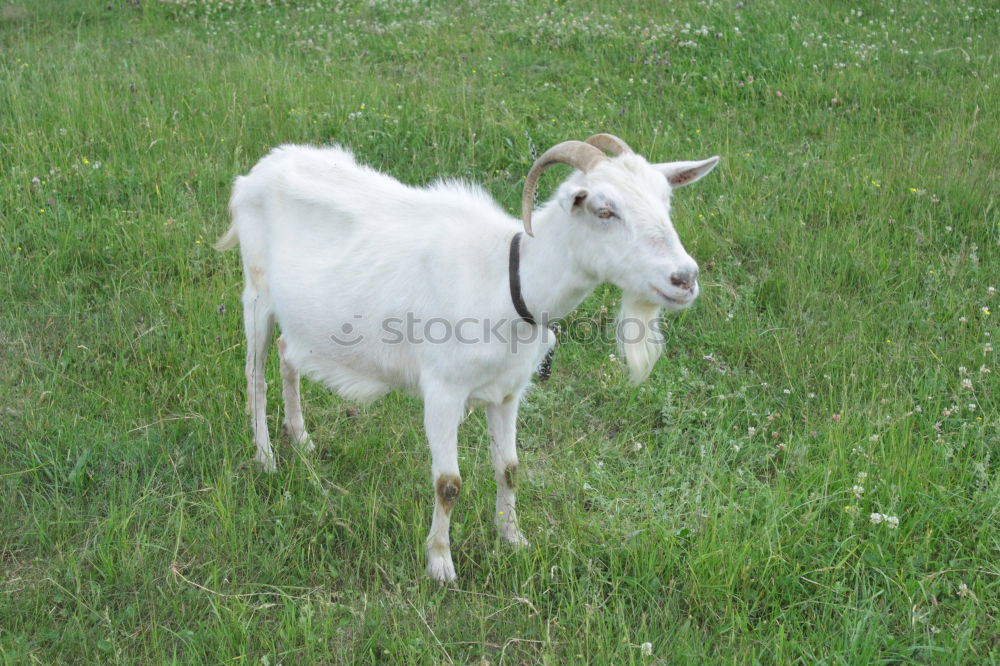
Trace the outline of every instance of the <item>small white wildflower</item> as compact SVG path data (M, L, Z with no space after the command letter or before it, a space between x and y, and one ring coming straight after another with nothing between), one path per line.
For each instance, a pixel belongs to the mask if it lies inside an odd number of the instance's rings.
M969 403L967 406L968 410L971 411L975 411L977 407L977 405L973 403Z
M996 288L993 286L989 286L987 289L987 294L990 296L994 296L996 292Z
M852 491L856 499L861 499L865 491L864 486L856 484L852 487Z
M991 343L985 343L983 348L983 352L984 354L993 352L993 348Z
M965 582L961 582L958 588L958 593L959 597L964 598L970 596L971 592L969 588Z
M860 484L864 482L868 477L868 473L861 471L863 472L858 472L857 477L857 483Z
M966 378L962 380L962 388L964 389L971 390L973 387L971 379L967 378Z
M637 452L641 450L643 448L643 444L637 441L633 443L633 450Z
M652 656L652 646L651 642L643 642L640 647L641 655L647 657Z
M879 440L879 436L878 434L874 434L869 437L869 441L874 442L878 441Z
M877 525L882 523L885 517L881 513L875 512L870 515L870 519L871 523Z
M964 366L959 366L958 370L959 374L963 375L967 373L967 368Z
M898 517L892 516L884 516L888 529L896 529L899 525L899 521Z
M751 426L747 428L747 433L749 436L753 436L756 432L757 431L756 427L752 426Z
M979 373L982 374L990 374L991 370L987 367L985 365L981 365L979 369Z
M967 318L964 316L962 316L957 320L961 323L965 323L967 322Z

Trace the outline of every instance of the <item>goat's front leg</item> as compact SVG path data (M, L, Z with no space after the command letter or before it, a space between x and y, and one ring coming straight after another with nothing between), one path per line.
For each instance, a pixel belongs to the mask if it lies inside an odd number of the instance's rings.
M432 523L426 542L427 556L427 576L442 583L449 582L457 578L451 555L449 532L451 512L457 500L462 484L458 464L458 448L457 437L458 427L464 415L466 397L452 394L446 391L426 391L424 397L424 409L425 427L432 458L431 472L435 496L435 502Z
M491 442L491 451L497 488L495 522L500 536L513 545L524 546L529 544L518 528L515 506L516 500L515 492L517 480L518 460L516 449L516 419L520 395L510 397L502 403L487 405L486 411Z

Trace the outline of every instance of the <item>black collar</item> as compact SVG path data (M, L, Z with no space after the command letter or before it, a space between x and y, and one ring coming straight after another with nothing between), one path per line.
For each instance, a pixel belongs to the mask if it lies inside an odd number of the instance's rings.
M524 301L521 291L519 270L520 256L520 244L523 233L519 232L511 239L509 258L509 279L511 299L518 315L532 325L537 325L537 321L528 309ZM536 370L540 380L544 381L548 379L551 373L551 368L554 346L547 353L540 366ZM558 333L558 329L554 324L550 329L553 334Z
M519 271L520 251L519 253L520 244L523 233L519 231L511 240L509 256L509 279L511 299L518 315L529 323L534 325L538 323L528 309L524 301L521 291Z

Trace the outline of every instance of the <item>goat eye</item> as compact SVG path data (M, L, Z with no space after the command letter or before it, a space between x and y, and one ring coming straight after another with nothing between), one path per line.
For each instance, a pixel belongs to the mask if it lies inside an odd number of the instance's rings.
M602 209L597 212L597 217L604 219L614 218L618 216L611 210L609 209Z

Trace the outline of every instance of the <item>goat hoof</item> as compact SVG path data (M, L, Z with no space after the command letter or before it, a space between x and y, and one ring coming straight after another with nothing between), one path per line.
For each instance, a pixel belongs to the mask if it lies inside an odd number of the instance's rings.
M523 548L530 545L528 540L524 536L518 528L512 528L514 529L501 530L501 537L512 546L516 548Z
M456 580L457 576L450 554L446 556L433 556L429 559L426 572L428 576L442 585L452 581Z
M260 464L265 472L272 473L276 472L277 469L275 459L273 453L263 454L265 453L258 453L255 457L255 461Z
M316 448L314 443L308 433L302 433L304 435L295 442L295 446L305 453L313 452Z
M304 452L311 452L315 450L315 446L310 436L307 431L301 430L297 435L294 429L290 428L285 422L282 426L282 431L283 439Z

